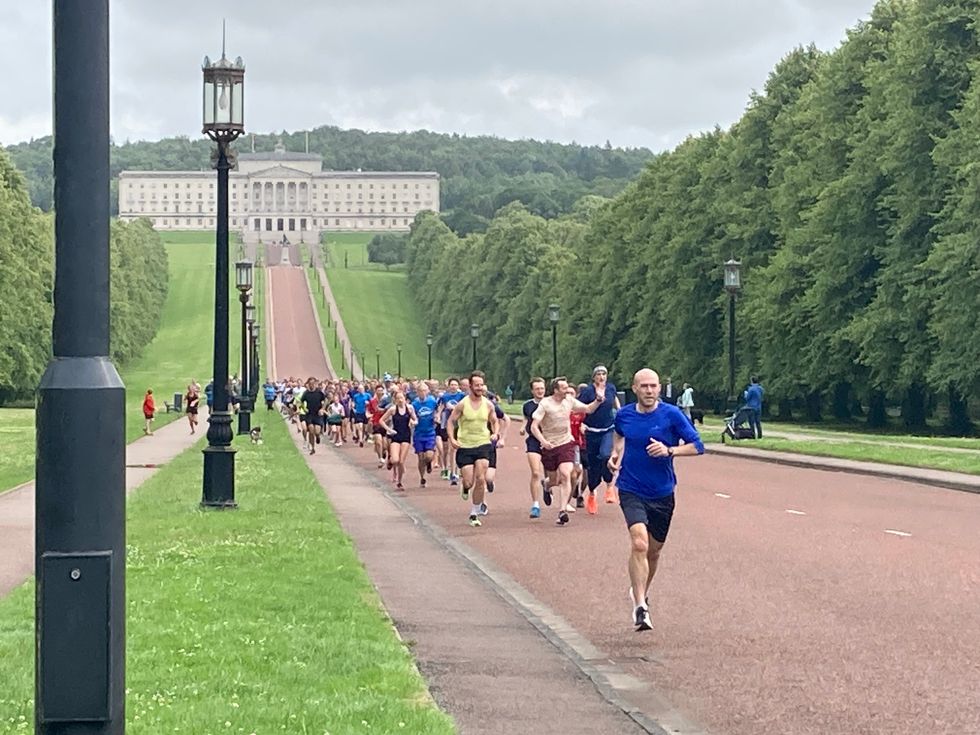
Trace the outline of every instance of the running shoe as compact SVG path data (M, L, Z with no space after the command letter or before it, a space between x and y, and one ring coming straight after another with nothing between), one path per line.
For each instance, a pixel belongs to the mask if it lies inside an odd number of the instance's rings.
M552 493L550 489L546 485L543 492L543 499L546 506L550 506L552 503Z
M316 440L316 444L320 444L321 442L321 437L320 435L316 435L315 440Z
M575 501L576 508L581 508L585 507L585 500L581 495L577 495Z
M440 478L446 480L450 479L449 478L450 474L448 469L443 469L440 473Z
M458 475L452 474L451 473L449 477L450 481L450 485L453 486L459 484L459 479Z
M652 629L652 622L650 617L648 608L643 606L637 606L634 612L634 623L636 632L646 631Z
M479 515L484 516L488 515L489 511L488 507L486 503L481 503L479 514Z
M567 512L563 511L558 514L558 517L556 523L559 527L566 525L569 521L569 517Z
M586 508L588 513L594 515L598 513L598 505L597 500L594 493L590 493L586 501Z
M568 503L567 505L566 503L565 511L569 513L573 513L576 512L576 507L573 503Z
M605 495L604 500L606 504L613 504L617 502L616 493L614 489L610 487L605 491Z
M469 499L469 489L465 485L461 485L460 493L461 499L465 501Z
M420 478L420 485L422 488L426 487L426 480L423 476L423 478Z
M487 483L487 492L492 493L494 492L494 481L493 483L492 481Z
M364 443L363 441L359 441L358 446L362 448L364 447Z
M469 517L469 525L473 527L480 527L482 524L480 520L477 515L471 514Z
M404 489L403 483L399 482L396 485L396 490L403 491Z
M384 460L380 460L379 458L377 465L377 466L379 469L383 467L385 463ZM339 442L338 445L339 446L340 446Z
M338 441L337 440L334 444L335 447L341 447L342 445L342 443Z
M532 506L530 510L529 517L532 519L536 519L540 518L541 512L539 506Z

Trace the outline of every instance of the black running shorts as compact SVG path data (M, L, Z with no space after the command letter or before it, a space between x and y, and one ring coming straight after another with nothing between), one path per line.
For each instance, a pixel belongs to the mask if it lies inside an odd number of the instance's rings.
M475 464L476 461L481 460L489 461L491 456L492 446L490 443L476 447L470 448L458 448L456 454L456 463L460 468Z
M641 523L645 524L651 537L661 543L665 542L670 526L675 503L674 494L654 499L646 498L620 489L619 494L621 507L628 527Z

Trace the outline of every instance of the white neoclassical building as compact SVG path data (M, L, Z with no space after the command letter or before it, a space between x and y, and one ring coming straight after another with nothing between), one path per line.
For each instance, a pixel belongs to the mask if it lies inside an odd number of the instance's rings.
M440 183L438 172L394 172L322 171L322 156L309 153L288 152L280 143L272 153L238 153L236 167L229 175L229 230L240 232L246 241L280 241L284 236L293 241L317 242L322 231L406 231L417 213L424 210L439 211ZM211 230L216 224L216 175L210 171L122 171L119 176L119 219L148 218L158 230Z

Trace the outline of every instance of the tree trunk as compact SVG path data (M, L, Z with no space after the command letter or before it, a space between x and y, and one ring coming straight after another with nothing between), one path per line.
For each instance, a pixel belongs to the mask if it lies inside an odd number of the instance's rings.
M924 387L918 384L911 384L906 391L905 400L903 403L902 413L905 426L909 429L922 429L926 428L926 399Z
M849 421L852 417L850 402L851 384L848 382L835 383L833 390L833 404L832 409L834 418L840 421Z
M811 422L822 422L822 394L817 391L808 392L805 400L807 420Z
M886 426L887 420L885 397L884 393L880 390L876 389L872 389L869 398L869 405L867 417L867 425L872 428L882 428Z
M967 399L952 385L948 385L948 401L949 413L947 421L947 425L950 430L956 434L963 436L972 435L974 431L974 427L970 419Z

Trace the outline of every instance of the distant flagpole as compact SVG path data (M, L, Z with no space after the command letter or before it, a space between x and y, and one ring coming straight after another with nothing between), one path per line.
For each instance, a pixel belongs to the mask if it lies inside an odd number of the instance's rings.
M305 131L305 151L308 155L309 153L309 131Z

